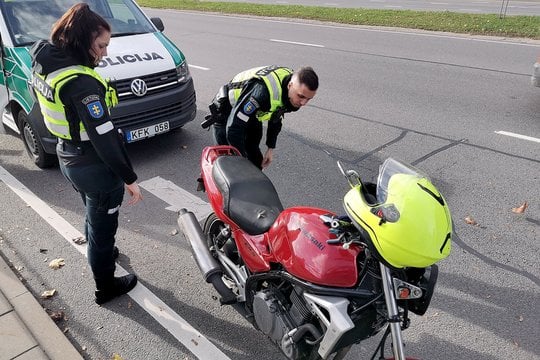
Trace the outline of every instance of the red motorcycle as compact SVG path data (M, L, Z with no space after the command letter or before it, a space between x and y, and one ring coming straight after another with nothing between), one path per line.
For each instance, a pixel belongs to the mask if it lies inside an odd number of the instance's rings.
M363 183L355 170L345 170L338 161L338 167L351 186L343 200L345 214L339 216L325 209L297 206L284 209L275 188L266 175L230 146L213 146L204 148L201 159L201 189L206 192L213 211L201 227L193 213L185 209L179 211L178 224L190 243L194 257L206 281L212 284L220 295L221 304L230 304L278 346L288 359L343 359L353 345L382 331L381 339L371 358L385 359L386 341L390 334L393 359L406 360L401 331L409 327L409 311L421 315L425 314L431 300L438 274L437 262L450 254L452 225L450 213L443 197L427 177L412 167L388 158L380 168L377 183Z

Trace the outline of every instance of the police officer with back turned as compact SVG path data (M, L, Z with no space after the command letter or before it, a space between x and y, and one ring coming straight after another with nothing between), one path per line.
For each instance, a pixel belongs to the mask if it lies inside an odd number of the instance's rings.
M35 44L32 49L33 65L33 85L45 123L49 131L58 138L57 153L61 171L79 193L85 206L85 233L88 243L88 259L96 285L95 302L101 304L128 292L136 286L137 278L132 273L118 278L114 276L116 255L115 236L118 225L119 210L126 188L131 197L128 203L133 205L142 199L135 172L126 152L123 141L110 119L109 108L118 102L116 92L94 69L107 51L111 35L110 25L98 14L92 11L86 3L80 3L71 7L53 26L50 42L43 40Z

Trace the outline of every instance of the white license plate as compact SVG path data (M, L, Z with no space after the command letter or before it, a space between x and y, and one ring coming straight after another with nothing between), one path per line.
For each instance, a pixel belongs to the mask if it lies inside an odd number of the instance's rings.
M169 131L169 122L168 121L160 123L154 125L138 129L132 130L126 133L126 142L132 142L153 136L157 134L163 133Z

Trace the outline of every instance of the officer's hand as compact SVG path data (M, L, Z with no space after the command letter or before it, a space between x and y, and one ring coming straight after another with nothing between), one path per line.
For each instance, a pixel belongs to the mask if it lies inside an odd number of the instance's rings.
M273 149L269 147L264 155L263 160L261 165L262 169L264 169L268 167L273 160Z
M132 182L134 183L127 185L126 183L126 188L128 192L131 197L129 201L128 202L129 205L133 205L142 200L142 194L138 185L137 182Z

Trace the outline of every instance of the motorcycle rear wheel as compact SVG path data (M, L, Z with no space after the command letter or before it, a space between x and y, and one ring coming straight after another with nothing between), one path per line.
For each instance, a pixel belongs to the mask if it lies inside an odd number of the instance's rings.
M217 253L218 251L227 252L225 248L226 244L220 245L216 239L220 235L221 231L225 226L224 222L217 217L215 213L211 213L206 219L204 223L203 230L207 240L207 245L210 252L220 265L223 274L220 281L223 284L213 284L216 289L222 296L222 297L227 299L235 298L237 294L234 290L234 282L227 274L227 269L222 266L219 260ZM224 287L228 293L224 295Z

